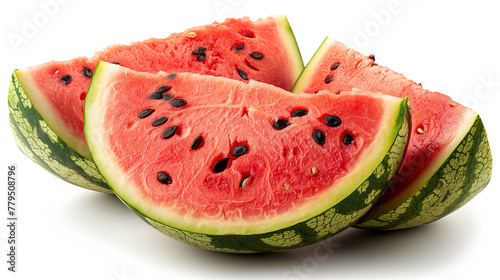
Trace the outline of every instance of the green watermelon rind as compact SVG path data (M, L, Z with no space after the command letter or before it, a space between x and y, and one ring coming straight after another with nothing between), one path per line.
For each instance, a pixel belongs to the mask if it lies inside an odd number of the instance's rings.
M360 184L349 187L344 196L339 198L339 202L332 202L331 206L326 207L318 213L312 213L303 220L294 219L284 227L267 229L261 233L258 228L246 229L244 234L199 232L189 228L180 228L152 218L143 210L144 204L138 197L130 198L134 201L129 202L126 198L122 197L120 190L115 192L122 202L126 205L143 220L157 230L179 241L208 250L232 253L250 253L288 250L305 246L324 240L351 226L369 210L385 190L389 182L396 173L400 166L408 143L411 120L411 112L408 99L401 99L391 113L391 128L386 129L390 132L380 147L380 151L387 151L376 164L363 168L366 172L365 178L355 178ZM113 71L105 72L106 64L100 63L96 69L86 100L86 109L84 121L85 133L92 154L102 155L107 154L105 144L97 142L99 137L94 134L97 129L95 123L89 125L90 121L99 118L89 116L93 111L100 112L102 104L98 96L99 88L106 85L106 79L112 79ZM108 181L112 189L118 188L114 184L125 184L120 179L123 174L110 162L108 157L99 156L94 158L101 172L105 177L110 176ZM98 105L93 109L93 103Z
M338 203L325 211L314 217L285 228L260 234L240 235L214 235L192 232L172 227L148 217L127 203L124 203L142 219L158 231L179 241L208 250L230 253L251 253L284 251L299 248L316 243L331 237L353 225L367 212L380 197L387 187L389 182L398 170L408 143L411 119L411 111L409 107L409 103L406 99L401 102L401 110L395 127L399 128L391 147L381 163L375 168L373 172L364 182Z
M492 173L492 156L486 132L480 116L476 115L475 120L465 136L441 166L425 184L424 186L398 207L374 218L360 223L355 226L359 228L381 230L391 230L409 228L433 222L438 220L459 209L484 189L489 183Z
M322 56L321 54L327 50L327 48L325 48L326 44L326 43L329 39L328 37L323 40L323 41L320 46L316 51L300 74L299 74L293 87L291 91L293 93L301 93L298 90L306 87L305 83L308 81L307 77L309 77L313 75L312 70L310 69L314 69L314 65L318 64Z
M86 157L77 152L63 141L50 127L46 121L42 118L31 102L19 80L16 75L17 69L12 75L12 77L9 88L9 99L10 121L15 140L20 150L32 160L51 173L65 181L83 188L99 192L108 193L112 193L112 191L105 181L103 177L98 173L97 168L91 159L90 154ZM279 25L281 34L284 42L289 52L289 56L295 76L299 75L304 67L302 57L295 36L286 16L272 16ZM26 86L30 81L24 81ZM29 105L22 106L29 103Z
M456 178L450 182L446 181L448 177L445 170L453 170L446 161L460 154L457 149L467 141L468 136L463 138L462 143L458 140L455 147L450 146L445 153L439 154L439 160L435 162L416 180L414 193L408 194L408 199L403 199L400 205L395 205L390 209L382 210L376 206L364 217L360 221L355 227L377 230L386 230L415 227L438 220L463 206L486 187L490 180L492 171L492 158L485 129L478 115L470 110L463 116L465 117L457 135L469 135L472 129L478 135L484 136L474 138L473 145L483 148L472 152L471 157L483 157L481 164L476 164L472 161L462 162L455 169L467 169L469 172L462 172L463 176ZM327 37L322 43L299 76L291 92L297 93L300 89L309 87L307 77L313 76L314 66L319 63L331 39ZM445 195L448 190L452 192L463 192L471 194L462 196L457 202L450 205L445 202L442 206L439 202L422 205L427 201L431 200L435 194ZM462 182L459 186L456 182ZM473 175L471 179L468 175Z
M77 153L65 143L62 139L57 136L40 115L31 102L19 82L14 72L10 80L8 97L9 117L11 128L15 141L19 148L26 156L49 172L67 182L81 187L87 189L105 193L112 193L112 191L98 171L94 163Z

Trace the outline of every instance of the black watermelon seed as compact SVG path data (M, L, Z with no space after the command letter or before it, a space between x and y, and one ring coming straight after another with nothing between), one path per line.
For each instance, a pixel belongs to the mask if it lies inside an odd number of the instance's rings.
M84 67L83 69L83 73L86 78L91 78L93 73L92 72L91 68L87 67Z
M253 38L255 38L253 36L249 35L244 35L244 37Z
M120 65L120 62L112 62L112 64L119 65Z
M156 127L162 125L168 121L168 118L166 117L163 117L159 118L153 121L151 125L154 127Z
M300 117L304 116L308 114L308 111L304 109L296 109L298 110L295 110L291 113L291 117Z
M161 135L163 137L161 138L167 139L171 138L175 133L177 128L179 127L177 126L174 126L170 127L164 130Z
M333 77L334 76L330 75L326 77L325 82L327 84L331 82L332 82L333 78Z
M174 107L179 107L183 106L187 104L187 102L183 99L177 98L179 99L174 99L169 103Z
M159 172L157 175L157 177L158 181L164 184L171 184L172 182L171 178L170 177L167 173L163 172Z
M213 171L216 173L219 173L225 170L228 164L229 160L229 158L223 158L215 163L213 167Z
M162 94L157 92L153 92L153 93L149 95L147 99L162 99L163 97L163 95Z
M193 141L191 144L191 149L193 149L194 150L198 148L201 143L203 139L203 137L201 136L197 136Z
M248 151L248 147L244 146L237 146L231 151L231 155L238 157L243 155L247 153Z
M243 70L239 69L237 69L237 71L241 78L245 80L248 80L248 76L247 75Z
M172 88L169 86L162 86L158 87L155 91L157 93L164 93L170 90Z
M370 67L377 66L379 65L377 64L373 63L375 64L371 64Z
M264 57L262 54L257 52L254 52L250 54L251 57L259 60L263 59Z
M162 99L165 100L169 100L174 98L174 95L172 94L164 94Z
M66 75L62 76L60 80L66 85L68 85L71 81L72 78L71 75Z
M278 119L277 121L273 122L272 126L277 129L280 130L284 129L285 128L291 124L287 121L289 120L283 119Z
M369 57L371 59L374 61L375 61L375 55L374 54L370 54Z
M144 118L148 116L154 112L156 110L152 109L146 109L142 110L142 111L138 113L138 117L140 118Z
M177 73L173 73L169 75L168 75L166 79L169 80L170 80L176 77L177 75Z
M317 144L321 145L325 144L325 133L318 129L315 129L312 134L314 140Z
M342 92L340 91L336 92L336 95L338 95Z
M334 63L331 67L330 69L333 70L337 69L339 67L340 63L338 62L336 63Z
M312 93L315 94L316 94L320 91L316 91L314 92Z
M350 145L354 140L353 136L349 135L351 134L346 134L343 138L343 143L346 145Z
M196 55L197 60L200 62L204 61L206 58L206 48L202 47L198 48L198 50L191 52Z
M340 118L336 116L330 115L329 116L325 116L324 119L326 124L331 127L336 127L340 126L342 122Z
M239 51L244 49L244 44L238 44L240 45L236 45L235 48L236 51Z

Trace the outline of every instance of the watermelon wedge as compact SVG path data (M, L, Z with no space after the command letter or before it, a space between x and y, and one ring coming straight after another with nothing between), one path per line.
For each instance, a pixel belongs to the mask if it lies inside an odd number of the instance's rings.
M56 175L67 181L82 187L99 191L110 192L91 160L83 132L83 103L96 64L101 60L115 63L135 70L156 73L161 70L172 72L192 72L225 77L243 81L256 80L290 90L304 66L293 34L285 16L275 16L254 21L247 18L229 19L223 22L192 28L180 33L173 34L164 39L151 39L126 45L115 45L97 53L91 58L79 57L69 61L54 61L37 66L16 70L12 76L9 92L10 119L18 145L30 158Z
M357 226L362 228L379 229L396 229L413 227L435 221L458 209L485 188L491 178L492 168L492 158L485 129L478 114L454 101L444 94L423 89L421 85L407 79L402 75L376 63L374 55L366 56L328 37L320 47L299 77L293 89L295 93L305 92L312 93L324 89L334 92L346 91L353 88L386 94L402 98L409 98L412 108L412 126L409 146L401 167L385 193L375 206L366 215Z
M292 93L267 84L251 81L247 83L226 78L187 73L175 74L138 72L102 61L96 68L85 102L84 127L86 139L96 165L115 193L146 222L162 232L178 240L209 250L243 253L287 250L314 243L333 235L356 222L377 200L400 165L409 135L410 112L407 100L379 94L369 94L359 91L343 92L340 96L323 90L316 95Z

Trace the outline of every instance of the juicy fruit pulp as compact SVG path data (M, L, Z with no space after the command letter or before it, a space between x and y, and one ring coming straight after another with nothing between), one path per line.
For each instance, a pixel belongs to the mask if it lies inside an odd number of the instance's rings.
M337 92L354 88L401 97L408 97L412 106L412 129L409 146L401 167L385 194L363 219L361 227L381 229L392 229L416 226L436 220L453 211L465 203L486 186L491 175L491 155L486 135L479 116L467 108L455 102L445 95L423 89L421 85L407 79L402 75L377 64L373 55L365 56L332 39L327 38L306 67L294 86L293 92L313 92L324 89ZM470 148L470 145L481 148L464 153L463 146ZM379 219L371 223L372 219Z
M173 237L207 249L226 251L273 251L304 246L328 237L351 225L367 211L399 167L408 138L409 116L406 100L382 95L351 92L336 95L330 92L321 92L316 95L296 95L269 85L252 81L247 84L230 79L184 73L176 75L141 73L107 63L100 63L91 84L85 107L85 133L95 163L117 195L151 225ZM154 93L165 87L170 89L161 96ZM339 118L342 124L327 122L331 117ZM179 107L174 100L184 100Z
M22 129L23 133L17 133L19 145L23 151L32 150L28 155L42 166L56 162L74 161L69 166L79 165L77 169L61 167L50 168L56 174L68 181L87 188L106 191L106 185L98 175L90 157L83 133L83 102L96 64L100 60L116 63L131 69L155 73L159 71L180 72L193 72L226 77L242 81L257 80L290 90L303 67L301 56L289 25L284 16L276 16L262 20L252 21L247 18L237 19L229 19L222 23L216 23L189 29L182 33L176 33L164 39L151 39L126 45L112 46L95 54L92 58L80 57L69 61L53 62L15 71L11 84L10 94L16 94L17 98L9 98L9 101L20 100L27 100L33 104L27 108L35 112L14 109L15 113L25 113L22 117L10 118L14 120L25 118L33 118L38 120L32 122L36 127ZM56 143L49 155L41 150L29 146L31 142L36 142L38 132L43 132ZM19 108L23 104L11 104L11 108ZM12 123L14 127L24 125L20 123ZM74 155L65 145L79 154ZM35 117L38 112L42 118ZM54 131L45 133L46 129ZM48 136L55 133L56 137Z

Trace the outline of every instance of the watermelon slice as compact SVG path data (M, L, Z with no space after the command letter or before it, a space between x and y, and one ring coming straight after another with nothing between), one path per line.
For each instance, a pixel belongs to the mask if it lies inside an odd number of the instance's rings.
M270 85L252 81L245 83L225 78L192 74L154 74L138 72L102 61L97 67L85 103L84 127L87 141L93 158L101 173L117 195L142 218L158 230L178 240L210 250L242 253L286 250L303 246L322 240L350 226L368 210L386 187L400 165L409 135L410 114L407 100L379 94L369 94L358 91L347 92L337 95L323 90L316 95L303 94L297 95ZM168 92L161 93L165 87L169 88Z
M293 88L293 92L307 92L311 93L324 89L336 92L357 88L368 91L382 93L402 98L408 97L412 105L412 128L409 146L400 170L391 183L387 191L379 201L362 220L357 227L376 229L395 229L412 227L432 222L445 216L462 206L482 190L490 181L492 170L492 158L485 130L478 114L454 101L444 94L423 89L422 86L387 68L377 64L373 55L365 56L337 41L327 38L303 71Z
M72 183L89 189L110 192L92 163L83 132L83 102L96 64L100 60L116 63L134 70L156 73L161 70L172 72L192 72L225 77L243 81L256 80L290 90L304 66L293 34L285 16L275 16L262 20L252 21L248 18L236 19L229 19L224 22L189 29L181 33L174 34L164 39L151 39L126 45L116 45L99 52L91 58L79 57L69 61L55 61L33 67L17 70L13 73L9 94L9 102L12 126L19 146L29 157L58 176Z

